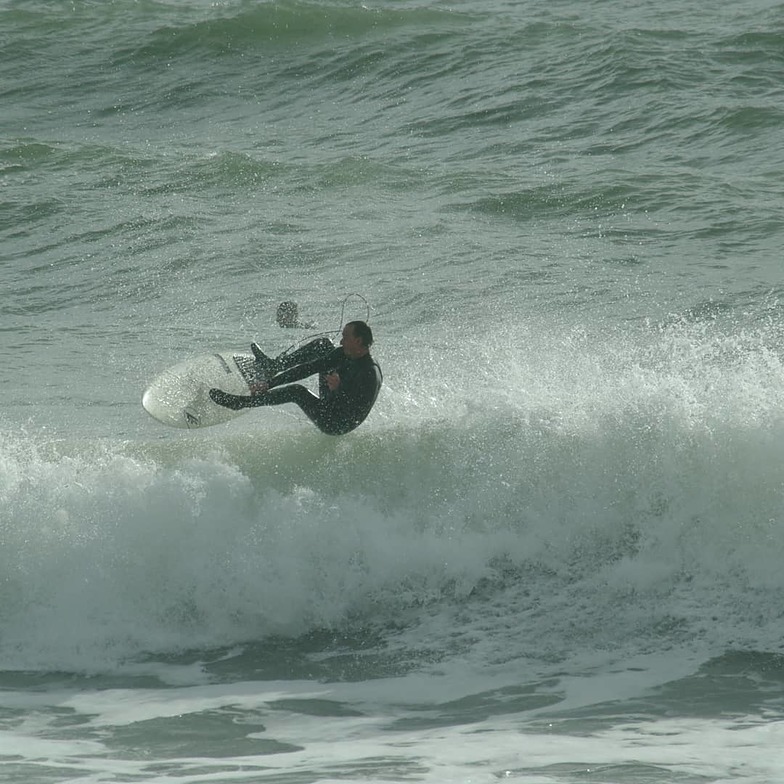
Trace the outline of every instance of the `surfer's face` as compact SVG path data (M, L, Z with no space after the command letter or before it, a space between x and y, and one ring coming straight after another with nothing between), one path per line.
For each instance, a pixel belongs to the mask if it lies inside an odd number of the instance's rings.
M364 352L364 347L360 338L354 335L354 331L352 326L346 325L343 330L340 343L345 354L349 357L360 357Z

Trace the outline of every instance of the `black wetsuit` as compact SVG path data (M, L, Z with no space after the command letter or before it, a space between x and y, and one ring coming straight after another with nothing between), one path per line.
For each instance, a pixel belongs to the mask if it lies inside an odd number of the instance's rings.
M232 408L274 405L295 402L322 432L332 435L341 435L351 431L364 421L375 403L383 378L379 367L369 354L356 359L346 356L341 348L335 348L330 341L324 339L307 344L291 354L284 354L271 362L276 371L285 368L270 379L268 392L246 397L234 396L215 390L210 391L214 401ZM320 396L314 395L303 385L292 383L320 373ZM324 377L331 373L338 373L341 382L335 390L329 390Z

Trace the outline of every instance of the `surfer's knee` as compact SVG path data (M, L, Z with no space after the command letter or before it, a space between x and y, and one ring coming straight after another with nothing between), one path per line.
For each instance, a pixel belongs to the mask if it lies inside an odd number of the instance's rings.
M334 345L330 339L326 337L322 337L316 339L309 344L315 349L323 351L330 351L334 349Z

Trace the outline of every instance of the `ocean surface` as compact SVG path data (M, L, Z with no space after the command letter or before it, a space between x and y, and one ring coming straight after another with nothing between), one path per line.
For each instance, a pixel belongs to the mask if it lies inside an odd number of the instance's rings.
M597 0L0 0L0 780L11 784L413 782L564 784L776 784L784 779L784 3L765 0L614 2ZM250 411L223 425L190 432L166 428L141 409L141 392L160 371L188 357L259 342L271 354L368 313L386 383L368 421L347 437L324 437L292 406ZM274 322L276 304L295 299L311 330L281 330Z

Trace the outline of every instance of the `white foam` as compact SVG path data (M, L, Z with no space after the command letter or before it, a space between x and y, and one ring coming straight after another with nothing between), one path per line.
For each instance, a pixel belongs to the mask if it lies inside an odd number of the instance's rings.
M598 336L547 332L514 337L526 352L475 341L432 352L430 374L417 377L393 355L381 414L348 438L330 439L304 426L257 436L260 420L248 419L249 429L157 442L54 441L20 432L6 432L0 443L0 494L5 514L0 654L4 667L110 669L141 654L217 647L350 623L403 622L414 637L426 623L442 629L431 646L478 650L495 660L559 656L576 645L588 657L631 627L630 650L679 643L688 635L720 646L743 642L768 649L779 644L776 623L783 593L779 466L784 455L781 367L761 337L704 335L686 327L660 333Z

